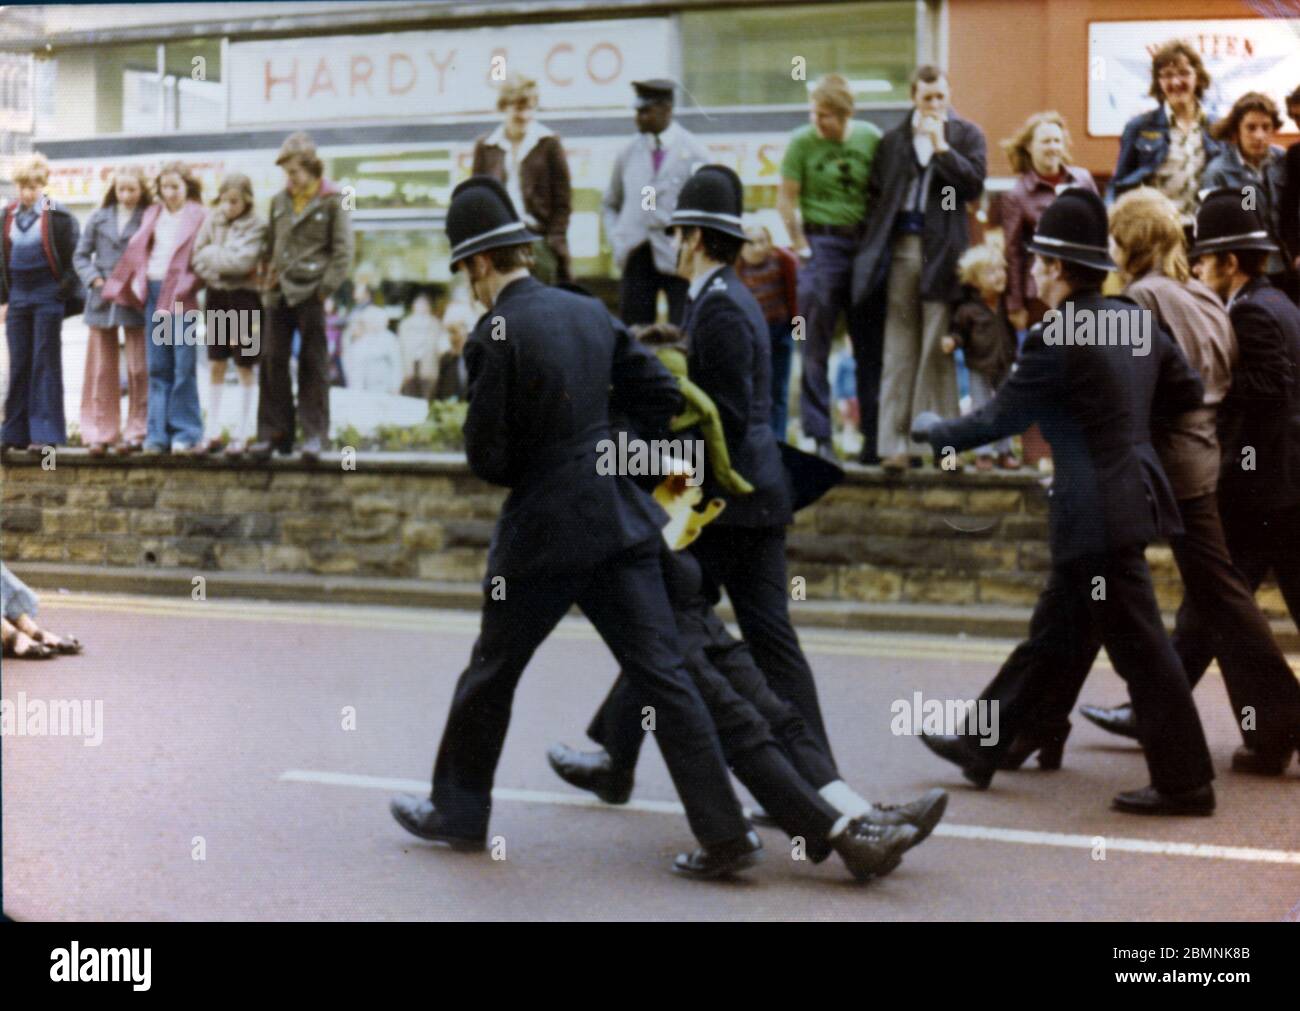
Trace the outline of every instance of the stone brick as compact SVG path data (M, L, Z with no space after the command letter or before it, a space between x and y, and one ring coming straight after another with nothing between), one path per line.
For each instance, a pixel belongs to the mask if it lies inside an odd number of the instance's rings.
M855 506L865 510L884 508L891 504L894 489L881 485L841 484L827 494L824 501L827 504L841 504Z
M265 490L248 488L233 488L224 492L222 503L223 510L228 513L242 513L263 511L269 508L271 493Z
M109 505L118 508L152 508L155 504L157 496L157 490L150 487L128 485L124 487L109 488L108 492L109 498Z
M838 566L802 563L789 565L787 572L787 578L790 585L791 608L797 608L802 601L796 600L793 596L796 587L795 578L803 579L803 592L806 600L822 600L837 599L837 581L839 570Z
M860 565L842 569L839 574L839 590L842 597L851 600L870 602L888 602L901 600L904 576L896 570L878 568L871 566Z
M277 522L276 517L258 512L241 517L240 522L240 536L250 541L266 541L274 539L277 533Z
M417 567L414 554L405 550L399 543L361 544L355 549L360 575L395 578L413 577L416 573Z
M389 539L395 535L401 521L397 515L389 514L368 514L363 517L348 519L341 526L340 538L349 543L374 542Z
M906 573L904 582L903 599L910 602L946 604L962 604L975 602L977 592L977 581L973 578L942 572L914 572Z
M94 563L102 563L105 555L105 546L102 540L91 538L73 538L66 541L66 557L69 562Z
M220 509L219 492L211 489L201 491L175 488L164 488L157 493L157 505L158 509L189 513L205 513Z
M125 483L125 471L120 467L110 465L106 466L93 466L76 468L80 471L79 482L84 485L119 485Z
M60 536L89 534L94 531L94 513L88 510L66 509L47 509L44 513L43 533Z
M367 516L386 513L399 514L405 511L395 496L386 494L367 494L351 499L352 513L357 516Z
M126 471L126 484L133 486L148 486L156 489L161 488L166 477L166 471L159 467L151 466L137 466L133 465Z
M1020 490L1001 490L975 489L970 492L967 512L974 514L1015 514L1020 511L1023 497Z
M172 513L149 510L132 512L130 521L131 532L140 536L172 536L178 531L178 517Z
M309 487L315 481L320 479L320 475L303 472L274 472L271 479L270 488L278 490L299 490Z
M118 511L105 511L96 514L96 531L101 534L125 534L128 529L128 517L126 513Z
M807 534L792 531L787 537L787 554L792 569L797 564L817 564L846 565L862 560L866 540L860 537Z
M439 551L444 547L443 530L441 524L411 520L404 523L402 531L402 541L405 547L417 551Z
M952 566L958 570L995 571L1011 572L1017 568L1018 546L1014 544L988 540L980 541L955 541L950 544Z
M949 563L950 555L948 543L940 540L902 538L898 537L871 536L865 539L864 549L855 560L877 566L900 568L945 568Z
M979 575L978 584L978 598L980 603L1008 606L1033 606L1046 583L1045 577L1019 573L991 573Z
M472 549L456 548L437 554L423 554L419 556L417 574L419 578L431 580L481 582L486 572L486 559L483 553Z
M1260 587L1256 594L1256 599L1261 609L1267 615L1271 617L1287 617L1289 612L1285 601L1276 585L1270 583Z
M237 537L240 533L241 524L239 515L207 514L184 514L180 518L180 531L183 535L198 537L226 538Z
M928 488L921 492L920 501L920 506L925 509L941 511L964 511L966 507L966 494L958 489Z
M1023 501L1024 511L1030 515L1047 517L1050 505L1050 498L1045 490L1040 486L1026 490Z
M355 548L332 544L319 544L309 551L306 563L307 570L315 573L340 575L353 573L358 570L359 564Z
M134 566L138 564L144 564L141 559L143 553L139 542L134 539L120 539L114 538L106 540L106 553L105 560L108 565L119 566Z
M444 532L444 548L454 548L465 547L486 550L490 544L495 527L495 522L486 520L451 520L441 525Z
M62 505L67 503L70 492L78 489L74 487L66 487L42 484L34 485L21 485L14 488L15 492L21 495L23 500L33 505L46 506ZM6 487L6 501L8 501L8 481Z
M222 542L216 544L214 550L216 564L220 569L228 571L262 571L263 563L263 553L259 545L243 543Z
M0 513L0 530L7 533L34 532L42 531L42 509L25 506L5 507Z
M204 538L180 538L172 541L165 542L159 554L160 564L165 567L180 567L202 569L209 569L215 567L214 541Z
M1002 539L1012 541L1036 541L1047 542L1049 534L1049 527L1045 517L1021 515L1003 517L1000 527L1000 535Z
M60 561L64 560L65 545L61 538L51 539L44 538L38 539L28 538L23 541L18 556L19 560L46 561Z
M308 570L308 552L303 548L289 545L269 544L262 546L263 558L262 564L265 571L270 572L300 572Z
M307 546L332 540L335 532L335 524L326 518L307 516L290 516L282 519L280 524L282 539L291 544Z
M102 509L109 504L109 488L102 486L92 486L90 487L72 487L67 490L67 504L71 506Z
M1018 568L1024 572L1048 572L1051 567L1051 554L1050 547L1046 542L1028 541L1019 543L1019 553Z

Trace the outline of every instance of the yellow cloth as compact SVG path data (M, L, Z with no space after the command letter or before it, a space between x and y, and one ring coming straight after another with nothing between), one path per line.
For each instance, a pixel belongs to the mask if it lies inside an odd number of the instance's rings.
M318 178L313 180L311 184L299 193L291 193L292 204L295 215L300 215L310 201L315 198L319 191L322 180Z

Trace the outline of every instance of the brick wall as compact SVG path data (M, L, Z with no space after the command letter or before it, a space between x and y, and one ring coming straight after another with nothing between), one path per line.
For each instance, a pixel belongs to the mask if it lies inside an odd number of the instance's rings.
M308 469L296 460L276 460L267 465L178 458L89 459L81 450L61 450L48 471L36 459L8 459L0 467L3 496L0 549L8 562L41 561L95 566L477 582L482 578L487 544L505 492L473 478L461 457L453 454L360 454L354 469L344 470L335 455ZM1045 493L1036 475L916 472L894 479L855 466L845 484L799 515L789 537L790 577L802 579L808 599L965 605L1030 605L1043 584L1049 563ZM1161 605L1170 610L1182 594L1168 548L1154 545L1148 552ZM1260 597L1270 614L1286 614L1278 593L1266 586Z

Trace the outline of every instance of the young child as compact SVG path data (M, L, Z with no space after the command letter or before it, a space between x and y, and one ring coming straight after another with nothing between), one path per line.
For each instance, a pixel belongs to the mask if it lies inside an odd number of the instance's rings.
M149 208L103 290L104 297L128 308L144 306L146 356L149 380L145 453L192 453L198 450L203 431L196 376L197 346L184 340L185 314L198 310L197 295L203 281L191 270L190 255L195 238L207 215L201 203L201 184L186 164L174 160L163 165L154 183L160 200Z
M381 307L370 305L353 316L343 354L343 368L349 389L398 394L402 381L401 354L397 338L388 327L388 317Z
M195 273L207 284L206 319L211 330L216 313L234 313L235 326L217 326L225 335L225 343L214 342L208 334L209 386L208 436L203 448L210 453L221 449L220 407L228 361L235 359L241 393L239 426L225 453L229 456L242 456L247 442L254 434L254 368L260 359L265 328L263 324L259 263L267 231L266 223L254 212L251 180L245 175L233 172L221 181L214 210L198 233L191 261Z
M141 449L146 433L148 376L143 312L105 300L101 292L152 202L143 168L135 164L116 170L100 207L89 216L72 261L87 291L84 319L89 331L81 407L81 435L92 456L103 456L113 447L122 455ZM129 406L126 427L122 428L118 332L121 328L127 366Z
M952 316L952 334L942 337L940 349L951 355L959 346L963 351L969 376L972 409L977 409L989 402L1008 374L1016 353L1016 338L1005 308L1005 293L1007 278L1003 248L999 243L987 241L968 250L959 260L958 269L964 296ZM995 464L1005 470L1019 470L1020 462L1013 453L1010 439L1004 439L991 446L980 447L977 451L976 468L982 471L992 470Z
M793 348L792 326L797 312L797 261L792 253L773 245L770 233L765 226L752 225L745 229L747 240L736 268L738 276L754 295L763 311L769 330L772 366L772 426L779 442L786 438L791 362Z
M753 491L753 485L732 469L720 415L712 399L688 378L686 338L680 329L668 323L646 325L633 331L640 341L655 349L657 357L674 376L686 402L685 410L672 421L671 428L673 433L697 426L704 438L712 473L722 487L733 494L746 495Z

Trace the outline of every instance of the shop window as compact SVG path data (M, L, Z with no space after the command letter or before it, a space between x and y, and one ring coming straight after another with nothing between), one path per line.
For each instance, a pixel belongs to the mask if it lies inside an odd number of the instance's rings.
M688 96L684 107L806 105L809 84L826 72L840 72L852 82L860 104L906 103L909 99L909 78L917 60L917 4L906 1L795 5L686 12L681 15L682 63ZM795 59L801 57L804 80L797 77Z

